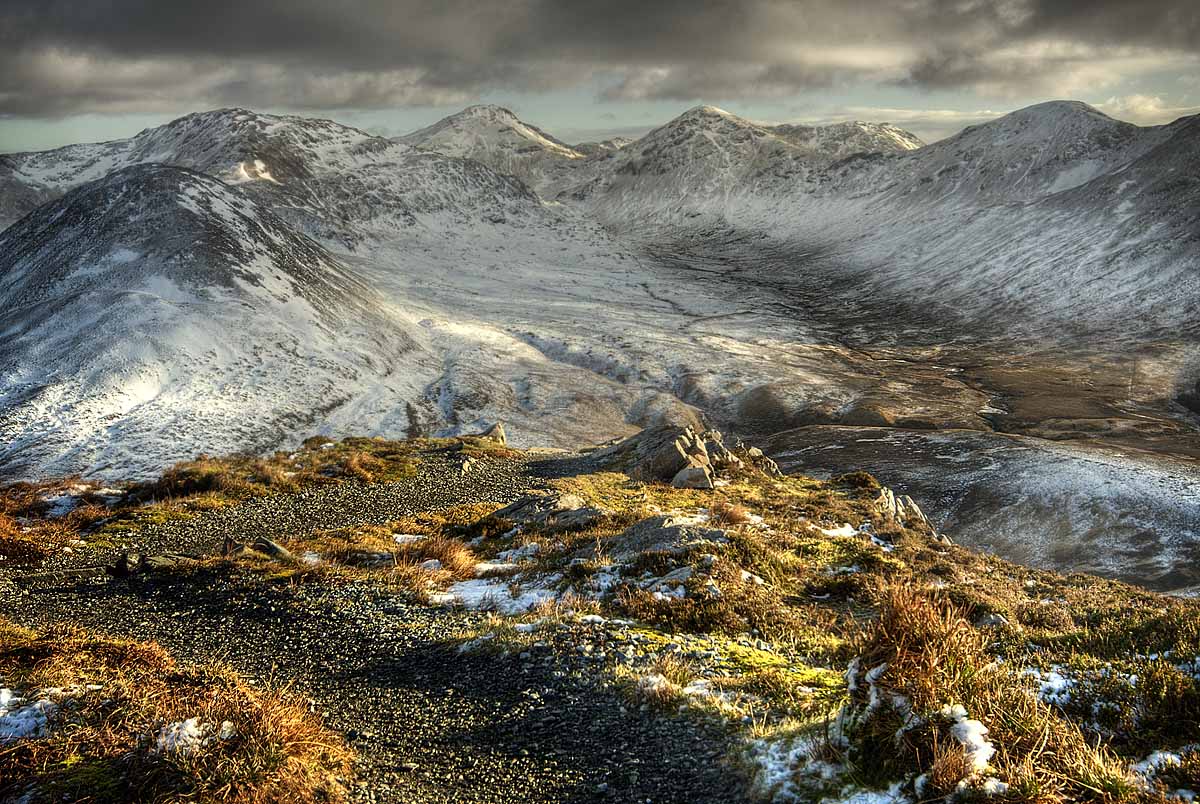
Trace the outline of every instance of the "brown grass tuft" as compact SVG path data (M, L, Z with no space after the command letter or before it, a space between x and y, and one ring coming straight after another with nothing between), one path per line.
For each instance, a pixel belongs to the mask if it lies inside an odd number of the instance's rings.
M1091 744L1076 725L1039 700L1012 675L1012 670L996 664L986 652L987 640L953 605L904 586L889 589L877 619L867 628L862 641L859 687L853 694L847 717L854 747L850 757L863 777L875 782L928 772L939 793L978 780L966 775L953 779L958 772L970 770L951 756L956 746L950 723L940 712L944 705L961 704L970 718L983 721L996 752L990 763L995 775L1014 786L1005 800L1031 802L1104 801L1125 799L1137 792L1122 764L1106 749ZM905 700L907 705L869 706L870 695L886 700ZM872 668L877 668L876 692L870 693L863 678Z
M226 667L179 667L164 650L155 645L93 636L75 628L56 628L37 635L0 619L0 672L7 685L37 697L39 689L62 688L47 694L60 705L46 736L0 746L0 797L19 796L31 785L50 800L101 802L139 802L188 801L239 804L311 804L344 799L344 783L351 773L351 755L340 738L326 730L299 700L286 691L255 689ZM207 726L211 740L197 752L159 752L157 738L165 727L192 718ZM215 737L225 723L227 740Z
M709 508L710 523L717 527L733 527L746 524L750 521L749 511L742 505L723 500L717 500Z

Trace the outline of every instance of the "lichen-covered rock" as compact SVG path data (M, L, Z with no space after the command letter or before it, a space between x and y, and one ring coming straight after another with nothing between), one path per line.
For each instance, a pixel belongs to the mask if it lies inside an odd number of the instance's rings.
M668 515L658 515L636 522L611 540L606 546L607 553L615 560L622 561L635 558L646 552L660 552L678 555L705 548L710 550L716 545L726 544L728 539L724 530L708 527L699 519Z

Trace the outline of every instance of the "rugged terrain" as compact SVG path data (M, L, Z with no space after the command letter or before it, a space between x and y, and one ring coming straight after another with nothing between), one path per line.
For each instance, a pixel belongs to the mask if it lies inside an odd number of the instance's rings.
M181 709L221 678L254 701L283 685L291 723L325 746L330 776L291 778L294 800L405 801L751 801L906 802L940 800L1162 802L1200 785L1194 741L1200 709L1196 604L1088 576L1037 571L957 546L933 529L918 506L861 472L827 481L781 475L770 460L715 433L661 427L587 452L513 450L498 430L481 437L408 441L311 439L296 452L184 462L153 481L107 489L71 481L5 487L0 495L0 617L41 634L0 625L0 731L0 800L46 800L141 801L167 786L195 800L255 801L281 760L268 751L220 782L212 774L242 759L261 709ZM125 708L121 725L134 742L114 744L96 728L129 693L103 656L160 654L113 638L158 642L198 689L168 711ZM34 657L82 647L84 658L59 666L52 688ZM262 747L296 750L283 731L267 731ZM342 744L353 753L353 768L337 766ZM193 667L223 661L222 676ZM30 763L31 751L57 761Z
M28 277L57 270L56 255L78 247L50 225L61 199L108 193L110 173L138 183L137 165L158 164L201 172L282 225L288 249L322 254L335 282L352 282L379 322L335 342L350 354L309 377L268 370L331 356L328 341L298 345L295 332L235 341L217 357L183 361L202 368L148 383L129 377L164 375L162 324L122 312L147 294L96 312L81 298L77 316L127 320L131 337L83 366L63 341L4 353L6 466L24 476L79 471L111 476L153 475L179 454L292 446L319 421L329 434L453 435L503 417L526 446L570 446L628 434L657 422L709 423L769 441L778 454L809 456L840 428L886 428L883 439L905 442L908 468L888 480L943 502L931 515L965 541L1054 568L1095 570L1165 589L1187 590L1194 582L1184 569L1144 556L1150 545L1173 545L1161 555L1185 556L1197 522L1195 298L1200 188L1190 170L1200 146L1195 117L1148 129L1113 120L1082 103L1055 102L1024 109L929 146L887 123L811 127L751 122L710 106L693 109L633 142L570 145L499 107L475 107L395 141L329 121L228 110L195 114L123 141L2 157L0 209L9 220L32 214L6 269ZM102 267L128 255L125 226L116 224L90 241L86 257ZM1139 479L1113 497L1120 505L1080 503L1079 495L1107 498L1099 482L1168 476L1171 493L1142 494ZM201 331L258 333L214 307L189 307L187 320ZM891 470L883 451L846 450L841 465L813 462L812 471ZM203 426L171 427L168 439L151 437L138 421L155 419L167 403ZM271 322L295 300L244 296L239 310ZM1071 513L1031 536L1030 524L1069 498ZM1110 554L1085 562L1075 545L1097 539ZM129 402L115 407L74 389L93 386ZM961 473L940 472L946 450L957 455ZM967 476L977 492L971 504L957 505ZM237 271L255 275L263 268L236 255ZM266 230L231 230L252 244ZM987 470L996 465L1029 467L1017 474ZM285 385L298 389L288 400L270 390ZM245 391L263 385L271 405ZM30 451L32 443L70 446Z

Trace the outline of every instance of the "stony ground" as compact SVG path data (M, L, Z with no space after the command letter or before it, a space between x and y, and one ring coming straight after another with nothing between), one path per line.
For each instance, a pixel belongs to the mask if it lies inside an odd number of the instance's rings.
M611 687L547 653L507 657L459 652L457 637L479 624L482 615L414 604L377 587L352 584L281 585L249 571L229 567L119 581L93 575L55 572L93 566L111 557L101 550L62 554L36 573L0 570L0 615L32 628L68 622L113 635L156 641L185 661L223 660L250 678L292 683L332 725L350 738L362 761L353 800L377 802L726 802L746 799L744 776L718 759L730 754L729 737L715 726L635 709ZM239 541L389 520L403 514L486 500L502 504L572 467L566 459L526 458L515 460L489 459L463 478L431 463L410 481L367 486L351 483L254 500L187 520L147 528L114 547L211 555L227 536Z

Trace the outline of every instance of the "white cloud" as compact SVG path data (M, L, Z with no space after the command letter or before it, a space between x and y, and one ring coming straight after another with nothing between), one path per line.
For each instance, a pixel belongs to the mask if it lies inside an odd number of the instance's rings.
M1141 125L1157 125L1171 122L1181 117L1200 113L1200 106L1174 106L1164 101L1161 96L1153 95L1134 94L1118 97L1111 97L1103 103L1097 104L1097 108L1111 116Z

